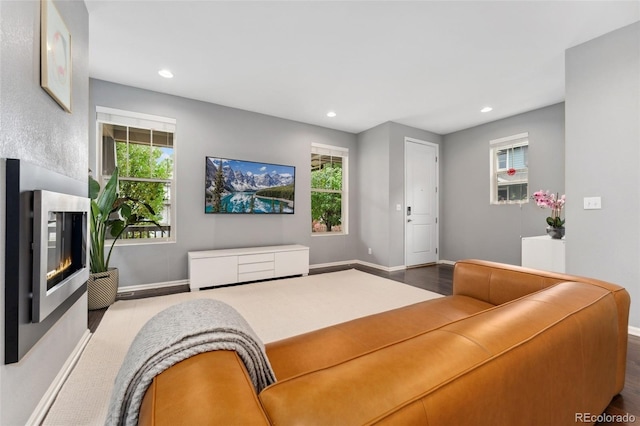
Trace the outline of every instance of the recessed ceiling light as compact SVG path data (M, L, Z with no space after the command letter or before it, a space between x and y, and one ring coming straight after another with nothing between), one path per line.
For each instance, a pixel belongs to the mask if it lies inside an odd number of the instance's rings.
M161 76L165 78L173 78L174 76L172 72L166 69L163 69L157 72Z
M337 115L334 111L330 111L326 114L327 116L328 117L335 117Z
M492 111L493 108L488 106L483 108L479 111L483 113L484 113Z

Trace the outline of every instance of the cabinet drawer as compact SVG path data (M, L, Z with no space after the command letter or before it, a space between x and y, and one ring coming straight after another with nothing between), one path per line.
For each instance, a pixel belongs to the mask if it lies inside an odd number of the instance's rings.
M237 281L237 256L231 256L229 257L217 257L193 259L189 264L189 272L190 288L194 289L205 287L236 283Z
M265 253L261 254L243 255L238 257L238 264L256 263L274 261L274 253Z
M262 262L258 263L240 264L238 266L238 271L240 274L252 272L265 271L272 271L275 269L275 265L273 261L269 262Z
M269 271L264 271L250 272L238 274L238 282L243 282L259 280L273 278L274 276L274 270L267 270Z
M277 277L303 274L305 275L309 273L309 250L297 250L295 251L289 251L276 253L275 269L275 273Z

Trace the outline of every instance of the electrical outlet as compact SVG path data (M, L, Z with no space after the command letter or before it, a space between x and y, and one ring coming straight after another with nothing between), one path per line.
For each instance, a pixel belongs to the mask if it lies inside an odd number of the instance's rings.
M372 249L370 248L368 248L368 254L371 255L372 253Z
M602 208L601 201L601 197L584 197L583 202L583 206L585 210L594 209L600 209Z

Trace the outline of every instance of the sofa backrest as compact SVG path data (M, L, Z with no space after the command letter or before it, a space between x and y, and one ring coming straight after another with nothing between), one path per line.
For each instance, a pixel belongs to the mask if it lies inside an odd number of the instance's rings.
M594 279L572 275L551 272L480 260L462 260L457 262L454 267L453 284L453 294L472 297L494 305L498 305L535 292L561 282L582 282L597 285L613 291L624 289L617 285Z
M575 412L601 413L616 392L616 369L618 328L616 303L611 292L601 287L580 283L562 283L549 289L495 307L420 335L330 367L277 382L260 393L259 397L266 414L272 424L468 424L480 425L517 424L518 416L528 415L527 424L567 425Z

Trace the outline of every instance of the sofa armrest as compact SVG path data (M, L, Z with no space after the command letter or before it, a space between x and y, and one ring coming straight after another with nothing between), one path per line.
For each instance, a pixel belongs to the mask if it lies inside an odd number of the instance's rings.
M242 361L234 351L212 351L194 356L176 364L154 378L144 397L140 411L138 426L152 425L156 426L184 424L263 425L269 424L259 402L254 388Z
M617 384L618 392L623 389L625 380L628 331L628 324L630 305L630 297L626 289L618 285L595 279L573 275L550 272L517 266L481 260L462 260L455 263L453 279L453 294L472 297L494 305L500 305L562 282L577 282L591 284L609 290L613 295L616 303L618 316L618 365Z

